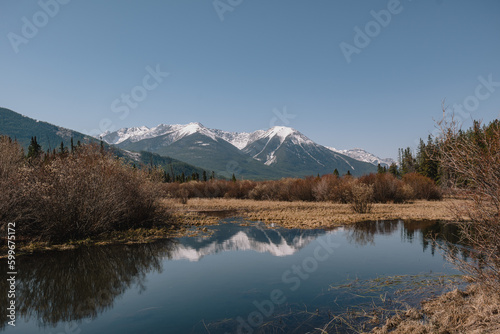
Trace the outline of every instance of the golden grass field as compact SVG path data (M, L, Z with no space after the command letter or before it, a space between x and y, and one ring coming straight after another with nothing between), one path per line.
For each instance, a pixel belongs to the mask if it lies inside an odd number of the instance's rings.
M218 219L214 217L218 212L228 217L242 217L249 220L260 221L267 223L274 223L287 228L328 228L355 222L374 220L392 220L396 219L415 220L433 220L452 221L456 219L451 210L452 207L465 205L467 200L447 199L440 201L428 201L420 200L404 204L374 204L371 212L364 214L354 213L349 204L343 204L324 202L296 202L264 201L229 199L203 199L195 198L189 200L187 204L182 204L165 198L165 204L179 217L185 216L191 219L195 216L207 217L206 224L211 224ZM204 224L204 219L199 219L197 224Z

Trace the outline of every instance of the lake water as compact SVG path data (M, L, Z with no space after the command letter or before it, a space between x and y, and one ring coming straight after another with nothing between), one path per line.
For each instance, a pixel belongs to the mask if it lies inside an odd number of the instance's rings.
M446 261L429 235L433 234L439 243L443 238L457 243L454 228L434 222L367 222L333 230L291 230L267 227L259 223L223 223L209 228L210 235L157 242L152 244L93 247L67 251L53 251L18 258L17 305L17 319L15 328L3 323L5 333L292 333L306 333L330 323L329 330L347 331L346 325L335 316L370 307L373 303L386 306L398 296L405 297L406 287L425 282L441 282L452 278L457 272ZM434 289L425 290L426 294L443 292L443 287L437 284ZM7 304L6 293L1 293L2 306ZM418 297L406 301L418 303ZM5 282L0 286L6 290Z

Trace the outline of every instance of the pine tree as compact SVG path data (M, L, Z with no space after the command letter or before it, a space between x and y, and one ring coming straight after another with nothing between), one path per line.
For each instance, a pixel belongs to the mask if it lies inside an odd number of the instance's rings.
M42 152L41 146L37 143L37 142L36 135L35 137L31 137L30 146L29 144L27 158L32 159L34 159L39 158Z
M413 155L413 154L410 147L405 148L407 149L399 149L399 154L400 172L401 176L406 174L409 173L416 172L417 168L417 162Z
M394 163L392 163L389 168L388 170L390 174L394 175L395 177L399 177L399 173L398 166Z
M207 174L205 170L204 170L202 175L204 183L205 182L207 181Z
M71 137L70 144L71 152L73 155L75 147L74 146L73 137Z
M339 177L339 172L336 167L333 173L334 176Z
M382 167L380 163L379 163L377 167L377 173L381 174L386 172L385 167Z
M346 174L348 176L352 176L349 170L348 170Z
M236 182L237 181L234 172L232 175L232 182Z
M66 152L66 149L64 145L63 141L61 141L60 148L59 148L61 156L62 155Z

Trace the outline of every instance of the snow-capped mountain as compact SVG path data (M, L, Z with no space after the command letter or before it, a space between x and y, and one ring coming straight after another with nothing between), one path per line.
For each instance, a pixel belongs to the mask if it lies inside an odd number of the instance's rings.
M383 167L389 167L392 163L396 163L396 161L390 158L385 158L383 159L379 157L360 148L356 148L348 150L339 150L332 147L326 147L333 151L350 157L357 160L367 162L372 164L376 166L379 164Z
M266 131L258 131L250 136L246 146L241 150L256 159L263 162L267 165L271 165L277 162L276 154L286 141L290 141L291 145L296 145L304 148L303 144L307 146L316 145L311 140L296 130L288 127L276 126ZM307 152L307 147L304 151Z
M202 124L195 122L185 125L179 125L181 124L171 125L161 124L153 128L149 128L145 126L128 128L122 128L115 132L106 132L100 135L103 140L110 144L119 144L125 141L136 142L146 139L167 135L169 136L169 142L172 143L184 137L198 132L208 136L215 140L217 136L214 131L205 127Z
M103 133L101 136L103 140L120 148L132 151L147 151L171 157L218 173L229 177L233 174L248 178L266 178L274 179L284 177L299 177L309 175L332 173L335 168L341 173L349 171L355 175L359 175L374 171L373 165L364 161L359 161L341 152L336 152L314 142L298 131L290 127L276 126L266 130L259 130L249 133L228 132L221 130L208 128L199 123L190 123L185 125L176 124L172 125L161 124L153 128L144 127L124 128L114 132Z

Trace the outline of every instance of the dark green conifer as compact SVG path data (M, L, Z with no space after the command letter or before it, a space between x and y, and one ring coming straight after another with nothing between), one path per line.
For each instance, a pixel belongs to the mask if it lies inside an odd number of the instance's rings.
M39 158L42 152L42 148L41 147L37 142L36 135L35 137L31 137L30 146L29 144L27 158L30 159L34 159Z

